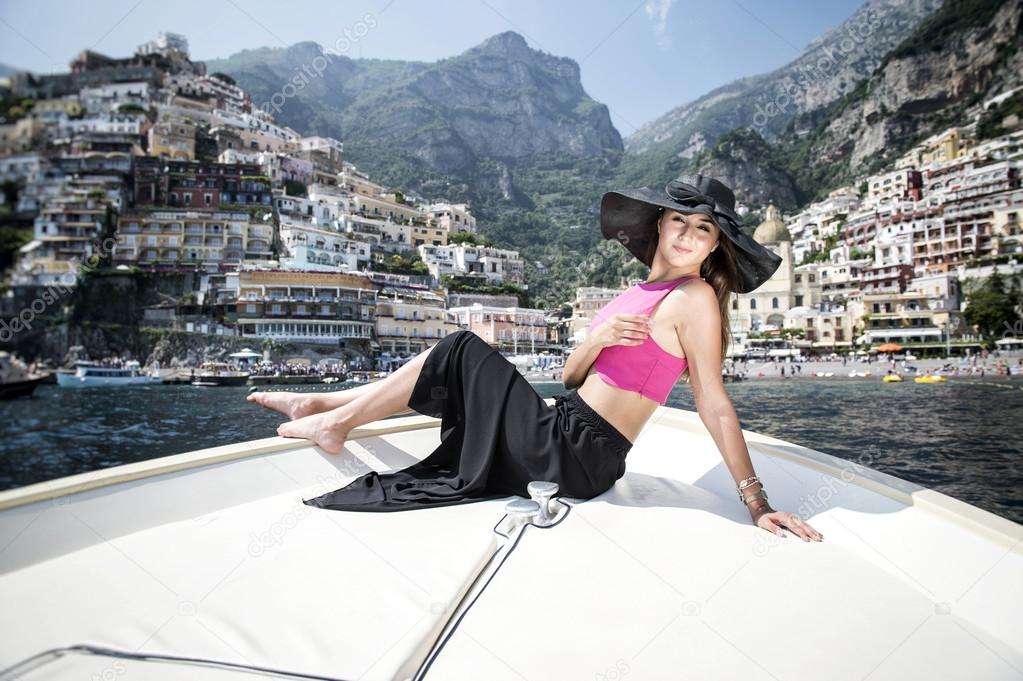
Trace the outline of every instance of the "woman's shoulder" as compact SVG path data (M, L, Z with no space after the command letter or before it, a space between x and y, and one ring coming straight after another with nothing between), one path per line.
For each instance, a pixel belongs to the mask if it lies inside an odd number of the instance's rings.
M716 293L713 287L707 282L701 279L694 279L674 288L664 299L662 306L667 308L673 317L679 322L691 319L695 316L699 318L706 315L719 315L719 307Z
M716 293L713 287L709 283L702 279L693 279L675 286L668 294L665 299L665 303L671 302L672 304L676 304L687 301L694 301L698 303L705 303L712 300L716 305Z

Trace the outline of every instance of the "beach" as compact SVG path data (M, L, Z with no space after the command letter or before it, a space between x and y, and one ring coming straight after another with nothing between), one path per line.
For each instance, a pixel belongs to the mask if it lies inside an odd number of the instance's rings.
M887 374L890 369L907 377L921 375L929 371L940 373L946 377L1009 377L1006 367L1016 367L1016 373L1011 376L1019 379L1023 358L990 355L985 359L978 356L975 363L972 358L939 358L917 359L910 361L896 360L894 364L888 360L862 361L809 361L795 362L779 361L775 362L743 361L735 363L735 370L747 380L786 379L818 379L817 373L831 374L835 377L863 379L877 379ZM526 371L522 374L530 381L560 381L560 370ZM868 377L848 377L851 371L861 373L870 372ZM731 364L725 363L726 370L731 368Z

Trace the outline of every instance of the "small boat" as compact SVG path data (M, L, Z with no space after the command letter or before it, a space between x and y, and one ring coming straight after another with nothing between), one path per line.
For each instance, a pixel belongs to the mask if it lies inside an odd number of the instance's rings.
M75 363L75 368L74 372L59 371L57 375L57 382L60 387L108 387L142 385L158 384L162 383L158 370L143 370L138 361L132 360L126 362L120 367L105 366L97 362L79 361Z
M48 374L40 375L30 374L28 369L23 362L7 352L0 351L0 399L13 399L31 396L37 386L49 378Z
M902 382L903 380L902 376L897 374L888 374L881 379L885 382Z
M929 374L922 376L918 376L914 378L914 382L919 383L933 383L946 382L946 378L942 376L938 375Z
M250 376L249 372L237 370L227 363L219 362L206 362L201 365L199 370L194 375L190 385L204 387L242 386L246 384Z
M765 478L772 506L796 513L826 537L821 543L774 535L752 524L718 449L696 412L661 406L628 454L626 471L609 490L591 499L572 499L550 485L533 484L527 495L395 513L340 512L312 507L301 502L345 485L367 472L400 469L432 452L440 441L442 420L419 414L390 417L352 430L342 454L328 454L303 440L274 437L124 464L0 492L0 601L8 615L0 620L0 655L7 678L241 679L263 678L455 681L486 679L673 679L688 675L711 681L752 677L807 681L833 677L838 663L854 679L1016 678L1023 667L1023 525L940 492L792 442L744 430L753 463Z

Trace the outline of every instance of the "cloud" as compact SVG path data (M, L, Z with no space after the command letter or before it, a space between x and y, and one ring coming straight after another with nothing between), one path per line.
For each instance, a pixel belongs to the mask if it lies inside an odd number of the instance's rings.
M667 47L670 42L670 37L667 32L667 17L671 7L675 0L647 0L644 6L644 10L647 15L654 23L654 30L657 37L657 44L662 47Z

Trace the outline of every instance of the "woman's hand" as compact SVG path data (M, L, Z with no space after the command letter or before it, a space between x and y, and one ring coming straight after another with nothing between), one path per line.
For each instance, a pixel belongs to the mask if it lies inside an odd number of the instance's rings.
M613 345L640 345L650 333L652 326L652 322L649 315L641 314L618 313L609 317L592 330L589 336L593 343L601 348Z
M767 506L752 511L755 524L761 528L784 537L783 528L789 530L806 541L823 541L823 536L795 514L782 511L776 511Z

